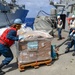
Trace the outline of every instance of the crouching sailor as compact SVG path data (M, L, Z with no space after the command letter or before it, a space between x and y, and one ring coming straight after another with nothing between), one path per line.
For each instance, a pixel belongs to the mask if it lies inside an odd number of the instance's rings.
M74 28L75 22L75 16L73 15L72 14L72 19L70 21L69 30L70 28L69 35L71 33L73 29L71 28Z
M71 39L72 37L71 41L66 48L65 54L66 52L67 54L70 50L70 47L71 49L74 44L74 53L71 55L75 56L75 30L74 28L70 34Z
M7 65L11 62L13 58L13 54L10 48L12 44L13 46L14 42L14 41L18 41L19 39L17 35L17 31L21 28L22 21L19 19L15 19L14 22L15 23L11 25L10 28L6 29L0 37L0 55L3 55L5 58L0 65L0 75L2 75L6 73L3 71L2 70L3 67Z

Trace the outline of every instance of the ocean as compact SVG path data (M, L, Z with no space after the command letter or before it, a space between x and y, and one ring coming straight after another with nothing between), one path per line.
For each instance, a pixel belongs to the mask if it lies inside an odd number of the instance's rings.
M25 18L26 27L29 27L33 29L35 28L33 26L35 18Z
M16 4L20 4L18 5L24 4L26 9L29 10L29 11L25 19L25 23L28 23L26 25L31 27L33 30L33 25L34 21L38 14L40 15L44 15L48 16L46 15L51 13L50 12L51 8L55 8L54 7L50 5L50 0L16 0ZM47 13L48 14L41 13L43 12L38 13L40 12L38 11L42 11L41 10ZM51 1L58 2L59 2L59 0L53 0ZM5 0L9 2L12 0Z

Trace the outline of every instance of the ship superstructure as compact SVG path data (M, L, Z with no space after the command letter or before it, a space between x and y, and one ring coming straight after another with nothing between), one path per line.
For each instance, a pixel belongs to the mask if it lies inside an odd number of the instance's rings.
M16 4L16 0L12 0L10 1L12 2L8 3L4 0L0 0L0 27L5 27L3 26L9 25L13 23L14 19L18 18L22 19L23 23L28 12L29 11L25 9L25 3L24 5L20 5Z
M50 3L51 6L52 4L55 8L56 12L56 16L59 15L60 15L62 20L63 20L64 24L64 27L66 31L70 30L68 29L68 25L67 18L72 17L70 16L75 15L75 0L60 0L60 2L58 3L56 3L51 0Z

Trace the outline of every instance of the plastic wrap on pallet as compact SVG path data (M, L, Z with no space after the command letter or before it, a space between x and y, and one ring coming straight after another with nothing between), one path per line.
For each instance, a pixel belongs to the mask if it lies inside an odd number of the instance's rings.
M50 51L51 42L48 38L48 40L44 39L43 40L39 40L27 41L20 42L18 43L19 47L19 49L18 47L19 51L24 50L33 51L42 50L46 49L44 50L49 49ZM39 48L39 49L38 50L38 48Z
M28 52L24 51L20 52L18 59L18 62L21 64L32 63L33 62L46 60L52 59L51 56L51 51L47 50L48 51L44 50L40 52Z
M24 64L38 61L46 60L51 59L51 47L50 49L51 45L51 41L53 37L46 32L40 31L29 31L24 33L23 33L19 36L23 36L24 38L24 39L18 42L18 54L19 52L18 57L18 61L21 65L22 64L24 63Z
M47 50L43 50L43 51L40 52L40 50L37 54L38 58L37 57L37 61L39 61L51 59L51 51Z
M21 51L18 58L18 62L21 64L31 63L32 62L36 61L37 57L37 56L36 52L31 52L25 51Z
M39 40L29 41L19 42L19 52L20 50L18 57L18 61L20 64L24 64L33 62L45 60L52 59L51 56L51 40L47 39L49 40L44 39L43 40Z
M26 41L28 39L32 39L35 40L33 39L45 38L45 39L48 38L50 39L53 38L49 33L42 31L31 31L25 32L21 31L18 33L20 37L22 37L24 38L20 41Z

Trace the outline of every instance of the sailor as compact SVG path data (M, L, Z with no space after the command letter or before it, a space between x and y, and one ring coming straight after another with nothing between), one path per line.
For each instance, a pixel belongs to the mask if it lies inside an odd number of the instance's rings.
M71 39L72 37L71 41L66 48L65 54L66 52L67 54L70 50L70 47L71 49L74 44L74 53L71 55L75 56L75 28L73 28L71 33L70 34Z
M13 46L14 42L15 41L16 41L20 40L17 35L17 31L21 28L22 20L20 19L15 19L14 22L14 24L13 24L8 28L4 31L0 37L0 55L3 55L5 58L0 65L0 75L2 75L6 72L2 71L2 68L7 65L11 62L13 58L13 54L10 48L12 44Z
M73 27L74 29L75 25L75 15L72 15L72 19L70 20L69 29L70 29L69 34L71 33Z
M57 16L57 24L58 36L58 40L61 40L62 38L61 34L63 23L61 19L60 20L60 16Z

